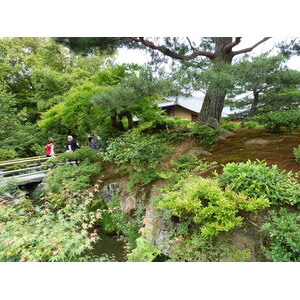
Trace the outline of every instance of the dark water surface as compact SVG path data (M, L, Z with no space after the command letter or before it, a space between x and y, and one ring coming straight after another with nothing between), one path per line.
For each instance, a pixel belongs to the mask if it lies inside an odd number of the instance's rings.
M106 253L109 257L113 256L116 261L125 261L125 251L123 247L125 246L124 242L120 241L117 240L118 236L106 234L101 228L97 228L99 237L100 236L101 240L96 243L93 250L92 249L92 254L98 256L102 256Z

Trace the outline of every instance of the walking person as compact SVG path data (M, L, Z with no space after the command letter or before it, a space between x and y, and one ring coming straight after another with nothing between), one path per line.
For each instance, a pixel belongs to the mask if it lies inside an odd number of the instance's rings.
M88 144L91 148L95 150L99 150L92 136L91 135L88 139Z
M68 141L65 144L66 148L66 152L74 152L78 147L77 142L76 144L76 140L74 140L73 136L69 135L68 137Z
M54 139L50 137L50 139L49 137L46 145L45 150L46 157L51 157L55 156L55 152L54 151L55 147L54 143Z

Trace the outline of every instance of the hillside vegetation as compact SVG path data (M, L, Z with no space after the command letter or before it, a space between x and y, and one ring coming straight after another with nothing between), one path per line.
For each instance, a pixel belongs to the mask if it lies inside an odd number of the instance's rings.
M300 256L300 172L300 71L288 69L288 59L297 49L281 44L281 54L264 53L255 57L246 54L270 38L264 38L250 48L234 51L241 39L228 37L204 38L194 41L184 38L147 39L143 38L65 38L14 37L0 39L0 161L22 158L22 163L7 167L5 162L2 166L11 175L17 168L27 172L30 166L23 158L44 155L47 141L54 141L55 155L40 167L49 171L41 184L19 185L14 179L0 186L0 261L8 262L33 261L43 262L84 261L100 262L117 260L139 262L157 261L166 262L210 262L267 261L300 262ZM190 95L197 91L206 92L196 123L178 118L159 107L159 102ZM117 64L115 58L119 46L153 50L152 63L147 65ZM115 240L122 249L100 252L101 244ZM74 152L66 153L66 142L70 134L78 146ZM239 110L222 120L224 104ZM174 63L166 68L159 53L172 57ZM187 109L191 118L198 112ZM157 46L160 40L165 46Z
M270 133L265 129L236 129L234 135L218 133L207 127L179 119L167 119L159 124L149 123L129 131L110 141L107 150L97 151L84 147L72 153L66 153L48 161L46 165L51 166L58 162L77 161L78 167L63 165L54 167L47 179L47 188L39 193L38 197L44 204L37 209L27 197L11 208L1 204L1 227L2 237L0 255L2 261L112 261L114 257L94 255L93 246L102 237L98 235L99 229L109 234L119 235L125 243L123 259L127 261L300 261L299 245L300 185L297 180L299 166L292 151L297 149L300 133L296 130L292 135L284 132L276 134ZM111 194L109 200L103 198L103 188L113 184L118 185L118 189Z

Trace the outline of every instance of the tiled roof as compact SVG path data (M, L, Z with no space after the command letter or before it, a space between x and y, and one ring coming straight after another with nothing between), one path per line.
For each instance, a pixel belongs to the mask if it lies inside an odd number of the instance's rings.
M191 96L187 97L181 96L179 96L175 98L171 98L171 97L167 99L168 101L157 103L159 107L164 108L164 107L168 107L176 105L178 105L185 108L197 113L199 113L203 102L204 97L198 96Z

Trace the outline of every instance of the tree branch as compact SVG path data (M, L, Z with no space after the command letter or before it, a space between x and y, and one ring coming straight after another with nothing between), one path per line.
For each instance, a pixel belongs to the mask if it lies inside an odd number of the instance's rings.
M236 37L234 41L226 45L224 49L225 52L228 53L232 50L232 48L239 44L241 41L241 37Z
M137 38L135 37L131 37L132 40L138 43L141 43L148 48L152 49L157 50L165 55L175 59L182 60L190 60L195 58L196 57L200 56L204 56L208 58L212 59L214 58L214 54L204 51L196 51L193 53L189 55L179 55L168 48L164 46L158 46L153 43L150 41L146 40L142 37Z
M187 39L192 50L196 51L196 50L193 46L189 38L187 36L186 39Z
M237 51L233 52L234 57L236 55L237 55L245 53L250 52L255 48L267 40L271 38L272 37L266 37L264 38L257 43L251 47L247 48Z

